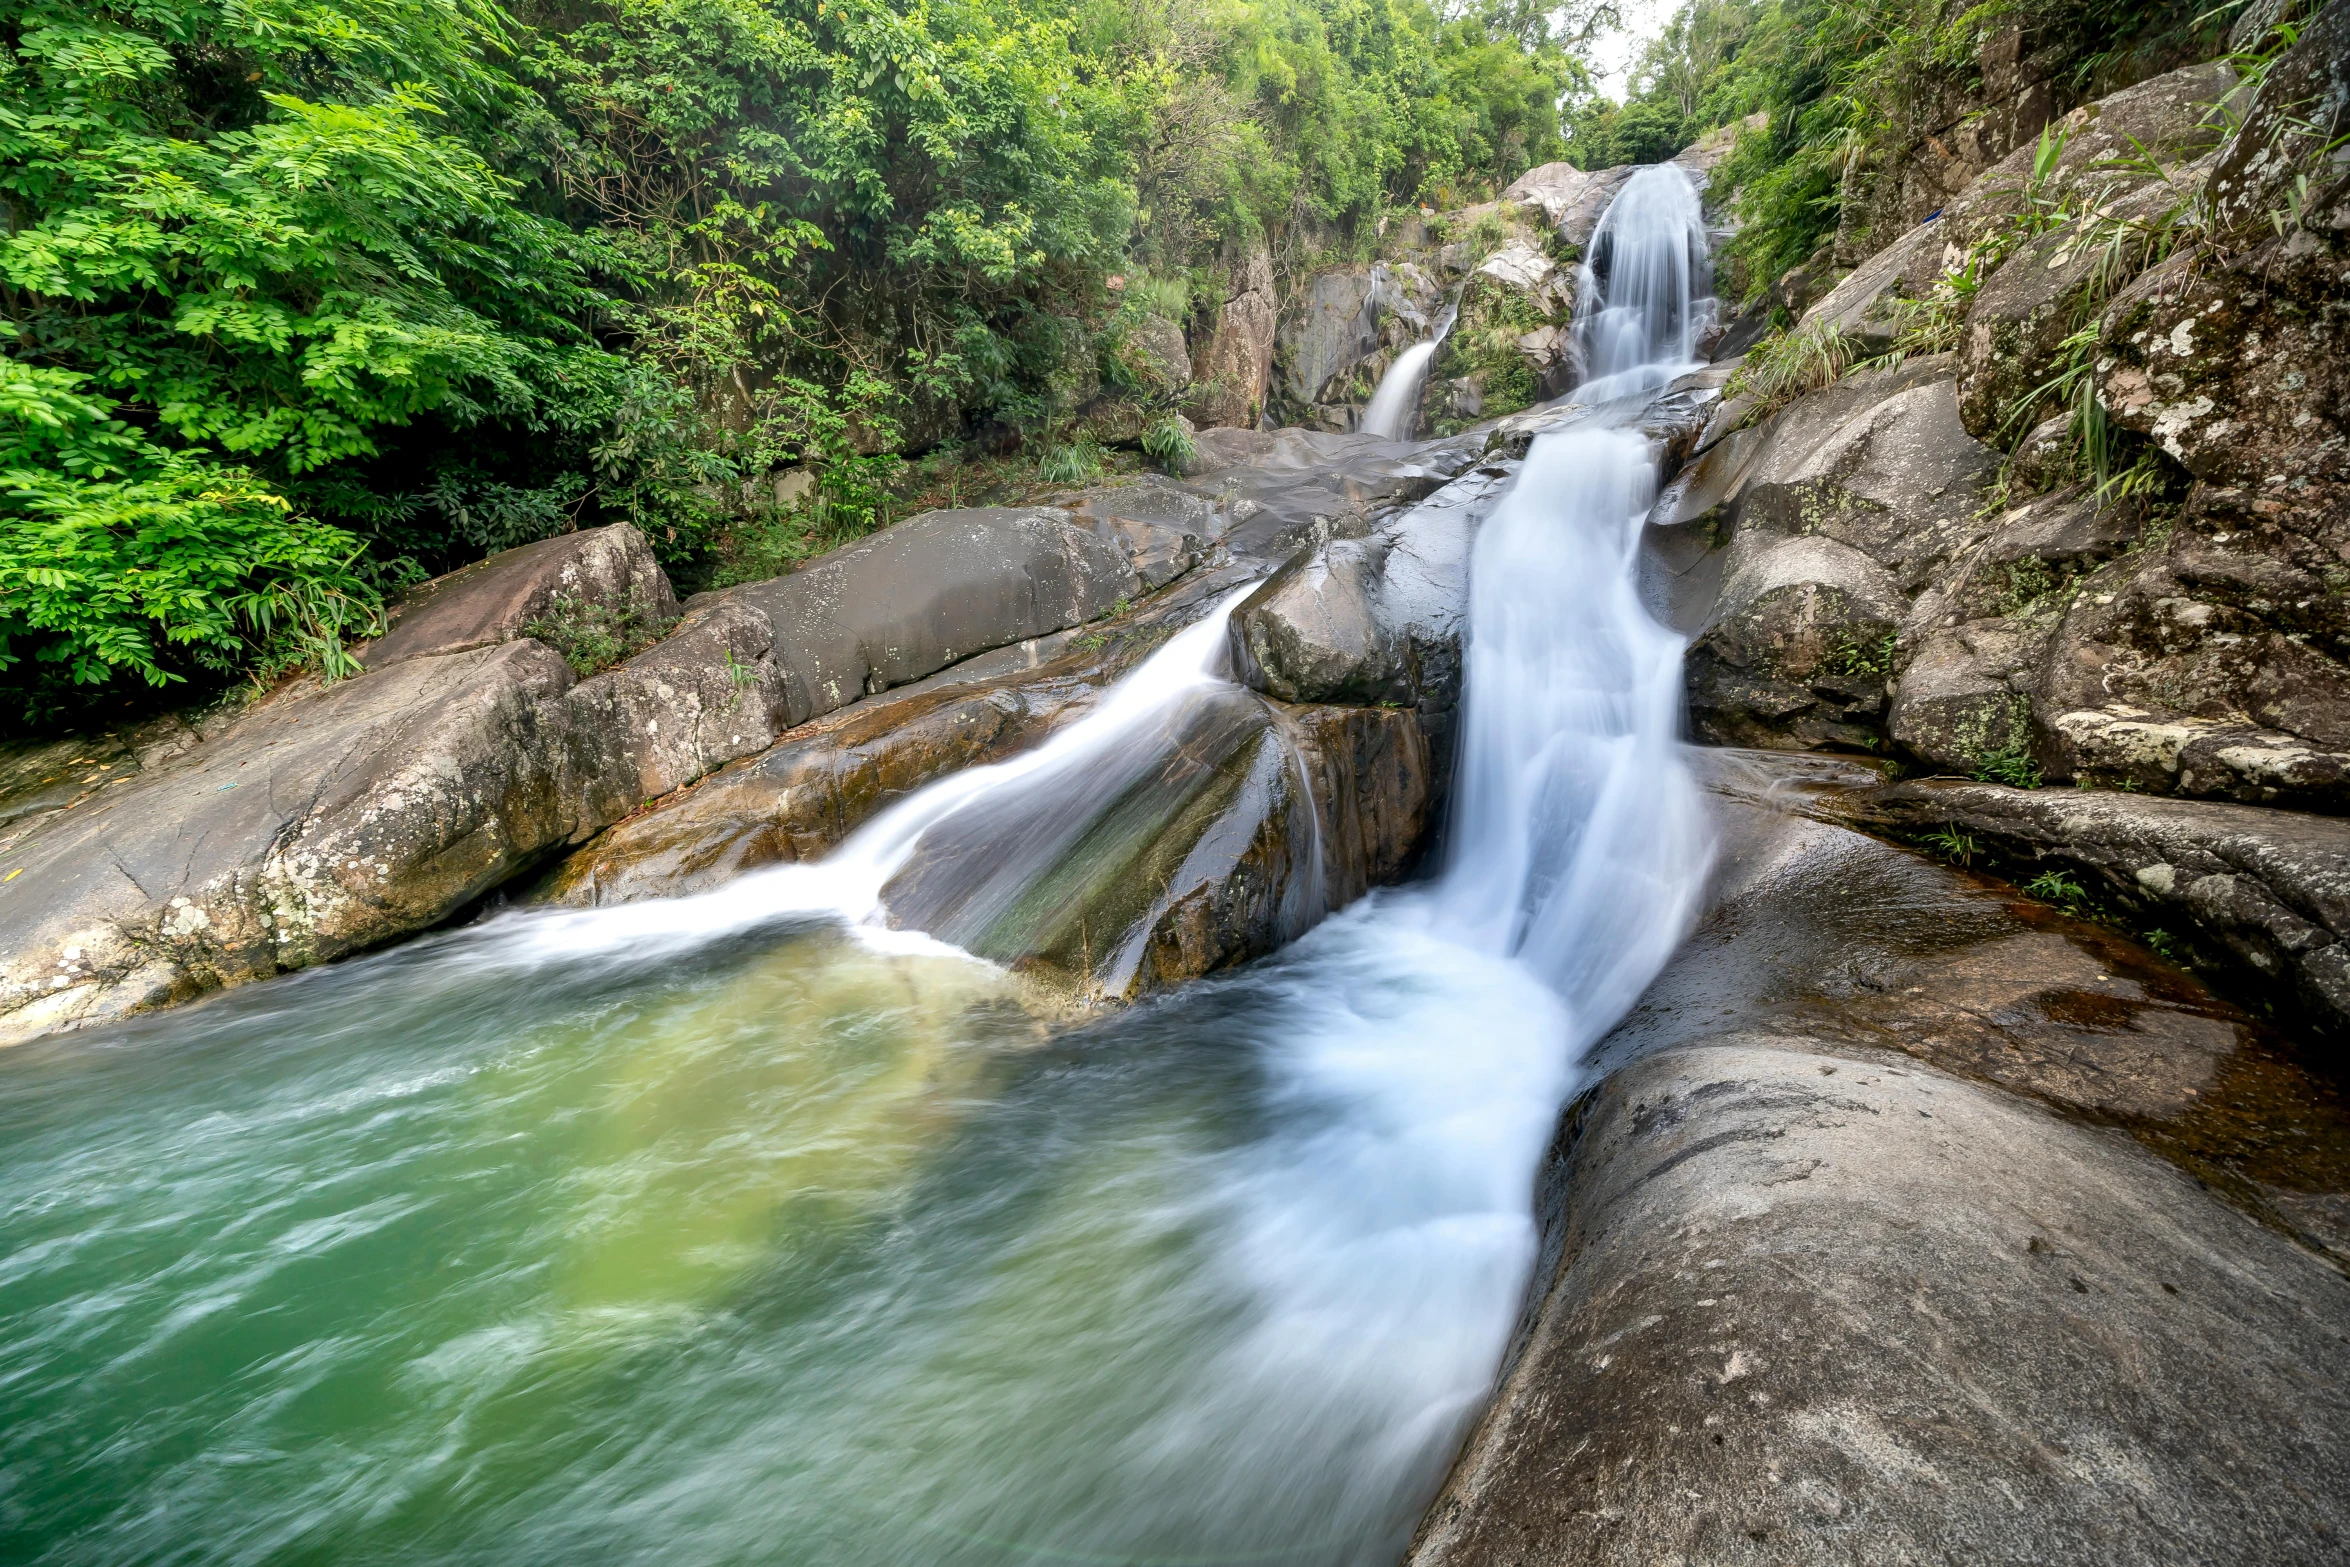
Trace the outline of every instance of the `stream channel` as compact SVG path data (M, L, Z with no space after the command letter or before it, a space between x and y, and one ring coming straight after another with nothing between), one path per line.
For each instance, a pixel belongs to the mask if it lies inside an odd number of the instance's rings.
M1682 643L1641 608L1632 566L1656 459L1627 417L1541 436L1475 545L1465 717L1446 848L1435 876L1322 920L1275 957L1125 1011L1057 1019L953 938L1038 894L1118 767L1228 688L1222 610L1170 642L1094 712L1027 757L952 777L893 806L822 864L762 871L707 896L578 913L522 911L146 1020L0 1053L0 1560L19 1563L1014 1563L1391 1563L1487 1393L1533 1262L1532 1174L1588 1047L1632 1005L1686 930L1710 856L1706 818L1678 740ZM1706 292L1703 225L1687 179L1666 167L1633 178L1594 238L1607 293L1578 323L1594 404L1661 386L1688 363Z

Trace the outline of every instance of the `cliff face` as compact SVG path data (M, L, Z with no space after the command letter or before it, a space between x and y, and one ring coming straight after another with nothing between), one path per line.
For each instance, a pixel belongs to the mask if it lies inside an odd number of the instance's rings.
M1805 395L1725 408L1653 519L1679 564L1694 729L1716 743L1873 754L1996 789L2060 784L2335 815L2350 813L2350 439L2350 161L2335 142L2349 121L2350 10L2333 5L2254 81L2217 62L2188 66L2070 111L1851 271L1763 358L1802 342L1887 358ZM2350 991L2334 998L2340 924L2310 892L2268 891L2299 933L2261 936L2229 899L2171 897L2123 811L2081 814L2071 833L2026 830L2023 809L1971 816L1984 839L2028 864L2065 868L2113 905L2191 941L2250 985L2280 983L2276 1003L2329 1033L2350 1028ZM1930 831L1913 800L1895 812L1911 831ZM2221 810L2209 832L2242 830Z

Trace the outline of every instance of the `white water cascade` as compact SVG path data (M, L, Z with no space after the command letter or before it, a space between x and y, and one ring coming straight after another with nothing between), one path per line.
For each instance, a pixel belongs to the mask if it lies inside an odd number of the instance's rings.
M1357 432L1392 441L1409 439L1429 366L1458 316L1458 295L1448 304L1428 338L1405 349L1383 375L1362 416Z
M1198 715L1249 702L1224 673L1225 600L1032 753L940 780L881 813L822 862L763 871L704 896L578 912L521 911L372 957L238 990L99 1039L0 1052L0 1326L17 1356L0 1384L0 1556L31 1561L467 1560L536 1567L605 1559L696 1567L1003 1567L1008 1562L1392 1564L1490 1386L1535 1259L1534 1176L1587 1049L1632 1005L1689 925L1710 853L1700 798L1677 742L1680 640L1645 614L1633 570L1656 467L1630 398L1683 370L1703 316L1703 235L1686 178L1661 167L1628 182L1594 238L1606 292L1580 315L1589 412L1538 440L1476 542L1448 858L1435 880L1372 895L1268 959L1075 1026L1046 1028L938 936L889 928L892 881L959 853L987 876L1028 877Z
M1295 1538L1353 1518L1357 1544L1326 1561L1391 1561L1451 1447L1480 1404L1521 1300L1536 1243L1532 1198L1536 1167L1586 1051L1634 1003L1691 923L1712 848L1701 799L1678 742L1682 639L1650 617L1638 597L1634 553L1655 489L1655 457L1630 420L1600 414L1535 440L1516 483L1482 527L1474 551L1464 702L1449 858L1435 882L1380 893L1318 927L1276 958L1223 982L1262 1045L1270 1109L1298 1128L1216 1156L1189 1176L1186 1217L1216 1237L1197 1303L1159 1301L1171 1318L1245 1302L1232 1337L1151 1394L1103 1456L1118 1503L1104 1513L1019 1522L1022 1540L1089 1560L1121 1560L1207 1536L1237 1548L1203 1517ZM1012 840L1058 818L1220 686L1229 689L1222 648L1236 593L1119 684L1097 710L1031 754L940 780L871 821L821 864L776 868L702 897L518 922L509 938L544 956L706 941L788 912L831 913L883 948L942 950L937 941L884 924L883 889L959 812L1013 810ZM1660 166L1630 180L1596 232L1610 290L1579 318L1596 402L1659 388L1688 366L1705 243L1694 192L1680 171ZM1015 1468L995 1477L1008 1490L1031 1484ZM950 1530L979 1527L950 1508Z

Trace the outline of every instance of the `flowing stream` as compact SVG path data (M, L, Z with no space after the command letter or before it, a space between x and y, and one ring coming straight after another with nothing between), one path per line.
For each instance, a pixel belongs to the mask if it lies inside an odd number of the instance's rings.
M1417 420L1421 390L1431 363L1457 318L1460 300L1457 294L1447 305L1428 338L1405 349L1382 377L1363 413L1358 432L1389 440L1406 440L1411 436Z
M1598 414L1540 440L1476 543L1467 703L1448 857L1440 875L1329 917L1275 957L1141 1006L1068 1024L1034 1010L1012 979L957 946L1071 843L1153 739L1235 693L1220 671L1225 606L1166 646L1086 717L1028 756L945 780L878 817L823 864L766 872L704 897L582 913L517 913L130 1025L0 1052L0 1559L11 1563L980 1564L1392 1563L1488 1388L1533 1258L1532 1176L1583 1052L1637 996L1687 926L1709 853L1698 796L1676 745L1680 642L1641 610L1632 561L1655 461L1629 420ZM1689 355L1695 198L1669 168L1632 179L1600 229L1611 291L1587 346L1608 397L1661 386ZM924 904L907 877L960 845L976 869Z

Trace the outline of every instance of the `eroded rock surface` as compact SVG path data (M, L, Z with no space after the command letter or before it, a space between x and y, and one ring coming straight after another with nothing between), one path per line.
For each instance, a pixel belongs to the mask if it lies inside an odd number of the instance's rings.
M1123 548L1054 507L965 509L923 513L828 555L790 575L726 590L716 597L757 610L772 622L784 676L786 721L797 724L871 693L922 678L965 657L1095 619L1140 590L1140 581Z
M2156 798L2099 790L2028 790L1944 780L1924 780L1838 797L1829 809L1861 824L1911 833L1958 832L2017 863L2071 870L2100 897L2236 966L2286 1017L2339 1039L2350 1032L2350 824L2339 819L2223 803Z
M0 956L0 1041L106 1019L358 951L439 922L561 844L579 841L632 808L774 738L777 680L763 617L716 605L640 658L582 682L555 652L530 639L399 661L337 686L289 693L158 766L43 819L9 848L7 949Z
M597 608L653 631L677 619L678 606L670 585L641 532L626 523L557 536L503 552L432 581L404 596L391 610L388 633L359 653L368 668L382 668L405 659L495 645L521 636L525 625L551 616L560 600Z
M1727 834L1711 914L1592 1062L1600 1081L1570 1109L1541 1184L1542 1243L1534 1288L1496 1396L1414 1542L1412 1567L1527 1563L2000 1561L2328 1562L2350 1535L2350 1492L2329 1456L2350 1432L2350 1395L2333 1374L2350 1338L2350 1122L2337 1091L2177 970L1990 883L1832 826L1788 819L1774 808L1869 785L1869 773L1840 764L1709 753Z

